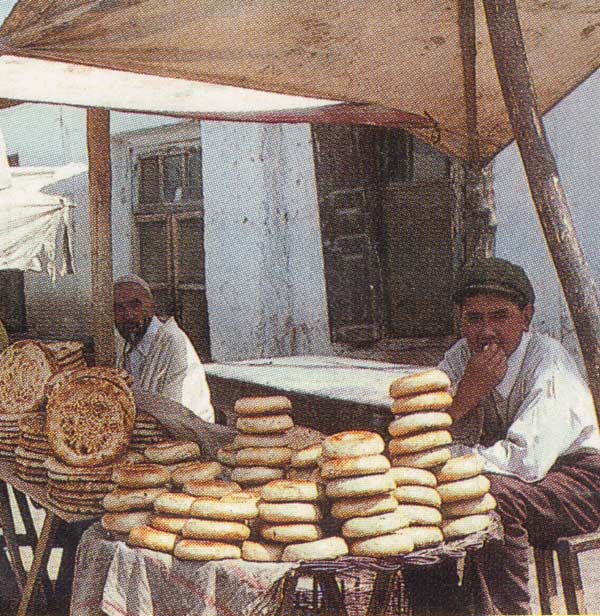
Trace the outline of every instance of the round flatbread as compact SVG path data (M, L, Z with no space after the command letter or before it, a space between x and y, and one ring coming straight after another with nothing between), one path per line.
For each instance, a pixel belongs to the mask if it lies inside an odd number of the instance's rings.
M446 412L438 411L433 411L429 412L421 412L398 416L389 424L388 429L389 434L394 437L402 437L427 431L447 428L452 425L452 416Z
M229 494L241 492L241 486L235 482L218 480L206 481L194 481L196 480L187 482L183 485L183 492L197 497L220 498Z
M242 545L242 558L247 561L266 562L279 562L286 545L279 543L265 542L245 541Z
M221 499L204 497L196 498L192 504L190 511L190 516L199 518L229 521L241 521L253 519L258 517L259 513L256 500L251 498L240 498L240 493L233 493L235 494L224 496Z
M386 474L371 475L363 477L355 477L335 479L330 481L326 486L326 495L330 498L334 498L357 497L388 493L396 487L395 482L390 474Z
M423 486L407 485L397 487L394 491L393 494L400 504L411 504L424 505L439 508L441 507L441 497L435 488Z
M290 443L289 433L246 434L237 433L230 448L237 451L241 449L259 447L259 448L282 447L288 447Z
M407 375L399 378L392 382L389 389L389 393L392 398L399 398L416 394L431 392L441 390L447 390L451 385L448 375L439 369L433 369Z
M220 541L245 541L250 535L250 528L246 525L239 522L229 521L223 521L189 518L182 530L182 536L186 538L215 540Z
M243 416L238 418L236 422L236 427L240 432L252 434L278 433L285 432L294 427L292 416L285 414L279 414L277 415L253 416Z
M148 526L135 527L130 531L127 542L130 545L168 553L172 553L178 536L175 534L157 530Z
M445 521L442 526L443 533L446 540L467 536L471 534L485 530L489 525L490 521L489 516L485 514L473 515Z
M236 466L255 466L278 467L285 467L289 465L292 455L292 449L287 447L256 448L247 448L238 450L236 456Z
M129 512L125 513L107 513L102 516L101 521L101 525L104 530L120 533L128 533L134 528L148 524L152 514L149 512Z
M241 467L232 469L231 477L232 481L245 485L252 485L263 484L273 480L284 478L284 472L281 468L263 467L258 467Z
M298 543L286 546L281 557L281 561L286 562L292 562L318 560L328 560L347 555L349 551L347 543L343 538L334 536L310 542Z
M330 458L339 458L365 456L380 454L384 451L385 444L381 436L375 432L363 431L345 431L327 437L322 443L322 448L323 456Z
M78 466L89 467L106 464L115 460L125 452L131 439L135 417L135 402L132 392L125 386L116 385L112 380L89 376L82 376L73 378L53 388L47 404L47 431L51 448L57 458L67 464Z
M437 480L435 475L431 472L424 469L404 466L402 467L392 467L389 472L395 480L397 486L410 485L418 485L435 488L437 485Z
M250 397L239 398L234 405L234 412L243 415L279 414L283 411L288 411L292 409L292 402L285 396L278 395L276 396Z
M260 494L262 500L266 502L312 502L322 500L323 496L323 491L321 485L314 481L294 480L282 480L273 480L262 486Z
M36 411L42 406L46 396L45 389L47 381L58 371L58 365L51 351L43 343L33 340L25 340L13 343L0 354L0 414L21 414Z
M391 409L392 413L397 414L406 414L424 411L429 411L442 410L451 406L453 400L451 395L448 392L442 391L426 393L396 399L392 404Z
M421 469L431 469L445 463L451 456L450 450L446 447L439 447L434 449L410 454L393 456L391 461L393 467L411 467Z
M437 447L452 444L452 436L448 431L442 430L425 432L407 437L392 438L388 444L389 451L392 456L411 454L430 450Z
M331 516L339 520L344 520L357 517L367 517L395 511L399 503L394 496L390 494L381 495L353 498L342 498L334 501L331 506Z
M370 537L389 534L394 532L409 525L409 519L397 510L396 511L368 517L362 517L352 518L345 521L342 526L342 533L344 537L353 539L354 538Z
M420 549L435 546L443 542L444 538L442 531L438 526L413 526L401 529L396 533L409 537L413 542L416 549Z
M482 496L490 490L490 482L488 478L483 475L479 475L470 478L438 485L437 489L444 504L470 499L477 498Z
M391 466L388 458L380 454L375 455L341 458L330 458L322 460L320 469L322 478L326 480L344 477L351 477L385 473L389 470Z
M290 463L293 468L309 468L317 465L322 453L322 445L319 443L294 452Z
M223 473L223 466L219 463L214 461L208 462L200 462L194 461L178 465L171 473L171 481L176 486L181 486L190 481L210 481L214 480Z
M444 518L455 518L486 513L495 509L497 503L493 495L488 492L482 496L475 498L448 503L442 507L442 513Z
M261 520L273 523L315 523L323 520L323 515L319 506L313 503L301 502L293 503L275 503L261 502L258 507L258 513Z
M214 541L204 541L189 539L178 540L175 546L173 553L175 557L183 560L200 561L208 561L230 559L240 559L242 554L240 547L229 543Z
M265 540L281 543L294 543L314 541L321 539L323 534L321 528L314 524L279 524L275 525L265 525L260 528L260 534Z
M197 460L201 454L199 445L192 441L169 441L150 446L145 450L144 455L152 462L163 464L173 464L193 460Z
M435 471L438 482L443 483L456 481L473 477L480 474L483 470L484 466L483 458L477 453L473 453L449 459L439 470Z
M397 509L397 512L409 520L411 526L440 526L442 523L442 515L438 508L421 505L406 505L400 504Z
M409 553L414 550L414 544L412 540L409 536L392 533L394 534L383 535L355 540L351 542L349 547L351 555L358 556L382 557L399 555Z
M158 487L163 486L169 481L170 476L168 471L163 467L157 464L141 463L143 464L121 464L114 467L112 477L112 481L122 487L131 488Z

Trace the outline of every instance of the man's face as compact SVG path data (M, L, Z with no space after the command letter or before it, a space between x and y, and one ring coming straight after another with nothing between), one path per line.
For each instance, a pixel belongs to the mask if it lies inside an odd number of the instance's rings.
M152 300L143 288L136 284L123 283L115 285L114 290L114 301L115 325L122 337L134 346L141 340L147 329L154 313L154 305Z
M470 349L473 353L481 351L486 346L493 343L497 344L508 357L515 351L521 340L523 332L528 331L530 322L533 315L533 307L530 303L522 309L511 301L501 296L490 294L479 294L464 298L461 314L461 329Z

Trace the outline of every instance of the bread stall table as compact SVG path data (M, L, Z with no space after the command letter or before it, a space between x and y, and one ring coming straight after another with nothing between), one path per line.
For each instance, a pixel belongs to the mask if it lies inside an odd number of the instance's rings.
M424 369L423 367L350 358L317 356L295 356L241 361L228 363L206 363L205 369L210 387L214 406L221 421L230 425L234 424L233 406L236 399L245 396L283 394L290 398L293 404L292 413L295 423L316 429L327 434L353 429L370 429L387 435L387 426L390 421L390 399L388 393L389 385L395 378Z
M52 547L65 547L63 540L71 534L67 531L74 525L98 520L99 515L69 513L58 508L49 502L46 495L46 487L22 480L16 476L16 464L9 461L0 461L0 519L7 548L10 555L21 596L17 613L20 616L33 613L37 591L43 581L47 592L52 590L50 599L55 598L54 604L64 606L65 593L69 593L70 579L73 567L74 551L64 550L59 575L54 589L48 587L46 568ZM15 513L10 504L8 486L11 486L16 496L21 493L45 510L45 517L39 538L31 542L33 553L33 560L30 570L26 574L19 548L20 541L15 531ZM25 521L31 523L31 518ZM57 533L62 528L64 532Z
M449 559L460 565L467 552L481 548L490 537L498 538L501 534L500 526L495 517L489 529L433 548L424 549L402 556L385 559L347 556L332 561L259 563L236 559L202 562L182 561L169 554L128 546L123 537L105 531L96 523L84 533L78 548L70 616L97 616L102 613L111 616L238 616L281 616L308 614L334 614L342 616L380 616L412 612L427 611L427 606L409 606L399 572L406 569L432 566Z

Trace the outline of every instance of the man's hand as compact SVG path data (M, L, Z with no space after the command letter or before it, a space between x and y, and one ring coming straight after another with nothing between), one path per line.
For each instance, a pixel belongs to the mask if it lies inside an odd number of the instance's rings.
M457 419L467 414L476 408L484 398L490 395L494 389L503 379L507 370L507 357L503 350L495 343L491 343L481 351L473 354L467 365L450 411L453 417Z

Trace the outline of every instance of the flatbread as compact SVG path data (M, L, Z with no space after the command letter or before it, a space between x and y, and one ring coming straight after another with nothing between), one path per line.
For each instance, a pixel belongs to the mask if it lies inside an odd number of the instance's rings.
M67 464L88 467L106 464L113 461L125 452L131 439L135 418L135 402L132 392L121 379L84 374L71 378L53 388L47 404L47 429L50 445L56 457Z
M21 414L36 411L43 403L45 399L45 387L47 382L58 370L58 366L51 351L40 342L32 340L23 340L13 344L0 354L0 414Z

